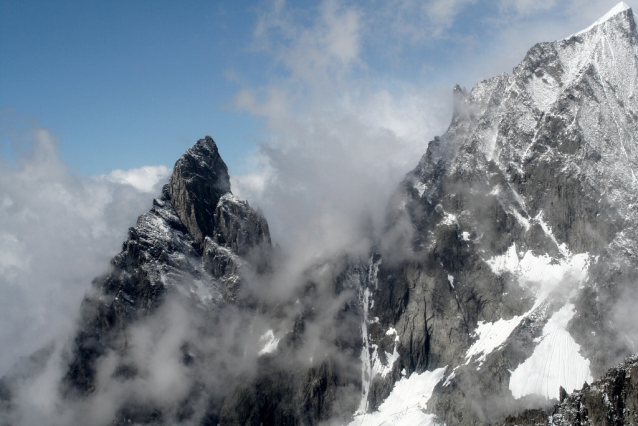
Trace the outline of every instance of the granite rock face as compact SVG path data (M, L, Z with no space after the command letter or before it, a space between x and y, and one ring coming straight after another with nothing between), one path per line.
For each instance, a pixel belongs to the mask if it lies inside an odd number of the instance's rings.
M94 281L92 290L82 302L80 328L75 338L63 386L68 401L111 400L105 388L121 389L124 395L139 385L141 390L115 403L109 425L139 424L160 425L176 424L229 425L264 424L317 424L336 418L348 420L358 401L359 371L351 368L359 359L359 312L356 303L357 283L343 283L343 275L327 294L318 292L315 274L311 270L299 293L277 305L259 299L250 289L267 287L276 264L267 222L261 213L231 193L227 169L212 139L208 137L200 140L177 161L171 179L148 213L141 215L119 254L113 258L109 271ZM345 291L346 309L334 312L337 330L328 329L322 338L339 345L340 353L323 353L313 359L301 361L298 353L305 342L306 323L322 315L326 304L331 304ZM182 389L183 396L152 396L159 392L148 384L164 369L181 372L172 385ZM263 335L265 324L283 320L280 311L295 311L292 331L276 338L271 330ZM171 342L173 353L160 365L148 366L167 338ZM160 342L150 344L139 333L152 335ZM179 328L185 322L191 330Z
M217 205L221 197L230 192L230 182L227 167L219 155L216 145L210 136L200 140L181 157L175 165L168 187L168 194L175 212L197 244L202 244L205 237L213 234L215 225L214 216Z

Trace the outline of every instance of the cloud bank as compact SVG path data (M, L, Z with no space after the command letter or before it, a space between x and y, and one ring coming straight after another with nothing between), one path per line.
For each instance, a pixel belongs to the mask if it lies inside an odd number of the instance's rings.
M78 177L71 172L58 157L56 140L46 129L32 127L9 136L16 154L12 162L5 158L0 159L0 290L3 295L0 301L0 376L6 374L20 357L28 355L54 341L61 341L69 337L81 300L92 279L106 269L110 258L117 253L129 227L134 225L137 216L148 208L166 178L165 167L143 169L117 173L105 178ZM151 193L139 189L151 189Z

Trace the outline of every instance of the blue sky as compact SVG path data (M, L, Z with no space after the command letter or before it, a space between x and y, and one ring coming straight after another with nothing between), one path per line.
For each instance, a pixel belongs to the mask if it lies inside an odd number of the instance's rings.
M387 91L393 99L400 99L408 92L420 92L425 102L441 102L441 108L450 108L443 96L457 83L470 87L479 79L510 70L533 42L565 36L585 26L612 7L616 1L474 1L470 0L302 2L263 1L241 2L215 1L0 1L0 119L5 130L1 135L4 156L10 153L7 129L38 124L56 137L63 161L79 175L105 174L112 170L162 164L170 167L186 148L207 133L214 137L233 174L249 173L255 164L251 156L260 144L278 138L277 131L267 125L273 115L241 102L243 93L266 95L272 88L284 91L287 101L294 100L293 114L316 102L323 102L322 109L331 109L344 100L335 94ZM328 37L322 26L331 26L345 31L342 40L351 39L354 51L341 58L320 40L309 48L308 62L314 53L327 55L303 69L303 36ZM424 130L426 139L445 128L445 116L439 125ZM323 88L312 87L322 81L311 81L321 73Z
M108 1L0 1L0 104L2 108L11 108L14 115L32 117L57 136L64 159L75 169L84 174L99 174L118 168L138 167L145 164L171 164L198 138L212 132L228 146L242 146L236 150L243 153L258 129L256 120L227 107L238 85L224 77L227 72L237 69L259 78L254 60L258 58L248 52L256 16L249 8L235 6L235 2L194 2ZM227 151L232 160L235 149Z

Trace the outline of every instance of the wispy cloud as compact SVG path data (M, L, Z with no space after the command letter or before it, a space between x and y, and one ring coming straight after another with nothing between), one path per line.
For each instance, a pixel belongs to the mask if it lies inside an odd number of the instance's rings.
M535 14L535 13L548 11L554 8L557 4L555 0L501 0L501 9L507 11L513 11L518 16L527 16Z
M267 45L276 62L285 67L285 76L271 74L270 83L264 86L245 86L235 98L236 107L265 119L267 136L256 156L260 171L233 178L233 189L265 211L276 241L294 244L303 242L304 253L330 252L357 244L368 220L380 224L389 195L406 172L414 166L427 147L428 139L445 129L452 93L417 84L400 83L387 87L365 73L367 66L362 58L362 11L356 6L337 5L334 1L324 1L308 23L280 2L275 2L272 9L266 12L258 27L258 37L269 37ZM283 37L275 37L273 27Z
M449 31L453 26L457 18L467 6L473 4L477 0L434 0L426 1L404 0L394 0L389 2L382 2L377 10L369 16L370 20L375 23L375 27L383 28L384 32L388 32L386 36L398 39L400 44L405 43L415 44L429 42L441 38L450 37Z

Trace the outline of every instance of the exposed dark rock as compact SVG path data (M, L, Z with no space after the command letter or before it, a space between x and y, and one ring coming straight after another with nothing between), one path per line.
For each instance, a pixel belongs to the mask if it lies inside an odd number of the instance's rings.
M205 237L213 235L215 224L213 218L216 207L221 197L230 192L230 182L227 167L220 156L216 145L210 135L201 139L180 158L175 165L173 173L170 180L168 193L175 212L185 226L192 237L198 244L202 243Z
M527 388L516 394L515 374L557 330L572 351L557 369L565 373L577 357L586 377L597 377L630 352L629 342L621 338L614 311L625 295L633 294L638 277L638 197L637 102L633 91L638 77L637 36L633 12L624 11L569 39L535 45L512 73L481 82L468 92L458 86L453 89L454 112L448 132L432 141L415 169L409 173L389 201L386 224L367 256L335 256L307 267L286 298L270 298L269 287L283 261L272 249L267 221L260 212L232 195L227 168L210 136L200 140L177 161L170 182L137 223L104 275L95 279L81 306L81 318L63 385L66 396L83 401L100 391L98 371L117 384L144 381L147 366L131 355L136 349L130 332L138 326L156 326L162 332L174 325L169 301L188 313L187 329L174 344L173 367L187 377L188 386L170 405L146 397L147 390L118 402L111 424L294 425L347 424L355 413L365 417L379 408L400 381L434 369L446 370L426 405L406 407L419 415L425 410L447 425L615 425L638 424L638 357L630 358L596 382L568 395L576 385L561 382L557 389ZM0 380L0 412L12 410L11 377ZM548 379L534 370L533 385ZM99 370L108 359L112 368Z
M165 186L160 197L154 200L151 210L139 217L136 227L130 229L127 241L123 244L122 252L113 258L109 272L93 281L92 291L83 300L81 311L81 326L76 336L72 359L65 380L66 393L83 395L95 390L96 362L110 351L125 355L127 348L127 331L129 326L157 311L163 304L168 294L188 294L192 304L203 312L215 312L226 303L233 302L245 267L252 267L243 259L257 249L261 258L267 257L271 246L268 226L261 213L255 211L245 202L235 199L231 193L227 167L219 155L216 145L210 136L200 140L177 161L169 184ZM129 378L135 377L136 366L124 365L117 369L122 377ZM148 414L122 414L123 419L142 417L156 422L155 408ZM135 405L129 409L130 413L147 412L150 408Z

